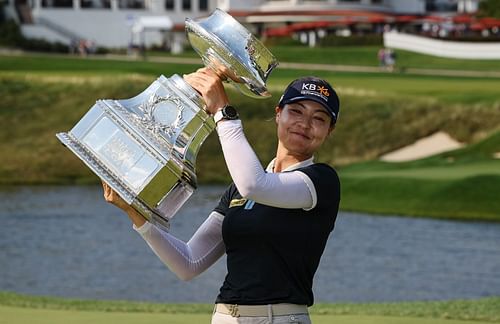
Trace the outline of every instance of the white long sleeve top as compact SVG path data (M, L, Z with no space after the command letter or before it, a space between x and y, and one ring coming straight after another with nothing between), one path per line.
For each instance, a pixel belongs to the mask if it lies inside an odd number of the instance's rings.
M241 120L218 122L217 130L227 166L231 176L239 192L243 197L253 200L258 203L282 208L302 208L308 210L314 208L316 204L316 193L313 183L305 173L293 170L313 164L313 158L301 162L291 166L279 173L274 173L274 160L270 162L266 170L264 170L255 153L249 144L244 134ZM182 280L190 280L204 271L218 260L226 252L222 236L222 223L225 216L213 210L187 243L178 239L170 233L148 222L140 227L134 227L164 264Z

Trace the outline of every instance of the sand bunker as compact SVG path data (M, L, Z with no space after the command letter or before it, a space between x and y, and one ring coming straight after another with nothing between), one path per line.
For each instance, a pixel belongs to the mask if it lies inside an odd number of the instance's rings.
M409 161L423 158L462 147L464 144L458 142L452 138L445 132L438 132L421 139L412 144L405 147L381 156L381 161L392 162L398 162Z

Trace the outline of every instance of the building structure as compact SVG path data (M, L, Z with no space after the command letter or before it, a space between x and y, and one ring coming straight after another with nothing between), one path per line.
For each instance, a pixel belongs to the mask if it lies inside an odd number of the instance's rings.
M73 41L85 39L93 41L97 46L114 47L125 47L138 42L137 38L141 38L148 45L165 43L165 37L172 36L164 33L174 28L176 24L183 24L186 17L195 17L207 15L212 8L208 6L208 0L8 0L7 15L21 23L23 34L29 38L43 38L50 41L57 41L69 44ZM157 24L150 24L148 28L143 28L138 36L139 25L143 25L144 19L151 21L156 20ZM158 16L168 19L172 23L162 23Z
M367 24L381 26L385 24L402 23L425 16L431 11L441 14L462 12L467 13L476 11L479 0L7 0L7 15L19 22L26 37L38 38L70 44L76 40L90 40L98 46L111 47L127 47L131 45L145 45L161 44L175 51L182 50L184 39L184 22L186 18L206 16L217 7L228 12L255 33L270 36L281 33L288 34L292 32L299 34L302 40L314 46L317 38L323 36L332 26L348 35L349 27L355 24ZM146 26L145 21L157 21Z

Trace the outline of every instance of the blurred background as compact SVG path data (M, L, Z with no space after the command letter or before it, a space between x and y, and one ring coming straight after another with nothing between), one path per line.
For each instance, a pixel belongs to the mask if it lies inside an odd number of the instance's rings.
M281 65L268 78L268 87L274 96L263 101L244 97L228 84L232 104L239 108L247 136L265 166L275 156L274 108L284 87L297 76L314 75L328 79L340 95L341 113L334 133L315 159L335 166L340 175L342 186L341 211L320 266L314 286L317 302L382 302L475 299L500 295L500 1L446 0L425 1L257 0L0 0L0 263L0 290L20 294L93 299L116 299L179 303L213 303L226 272L223 260L191 282L181 282L161 263L132 228L125 215L103 202L99 179L56 139L55 133L69 131L98 99L121 99L136 96L161 75L186 74L202 66L200 57L191 49L184 32L184 19L206 17L217 7L225 10L256 35L276 57ZM198 189L172 222L171 232L187 240L213 208L229 179L216 136L212 133L201 148L197 160ZM13 295L3 295L0 300L11 299Z

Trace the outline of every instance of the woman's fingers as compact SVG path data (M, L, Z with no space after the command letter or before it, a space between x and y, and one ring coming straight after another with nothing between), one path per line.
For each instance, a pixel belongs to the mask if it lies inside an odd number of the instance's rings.
M104 193L103 193L105 201L112 204L126 212L128 212L133 209L129 204L118 195L118 193L113 190L108 184L103 181L102 180L102 184Z
M201 94L203 95L205 91L205 85L206 85L203 78L201 76L194 74L188 74L190 75L185 75L184 78L191 86Z
M106 201L108 201L109 193L109 189L110 189L108 185L103 181L100 182L102 182L103 190L103 194Z
M185 75L184 76L185 81L189 83L193 88L201 94L206 104L206 109L209 113L214 114L219 109L226 105L229 101L226 94L222 82L215 72L207 68L202 68L193 73Z
M117 205L120 203L121 198L108 184L103 181L102 180L102 184L104 193L104 199L108 202Z
M104 191L104 197L105 201L111 203L115 203L116 201L116 194L112 188L107 184L104 182L102 182Z

